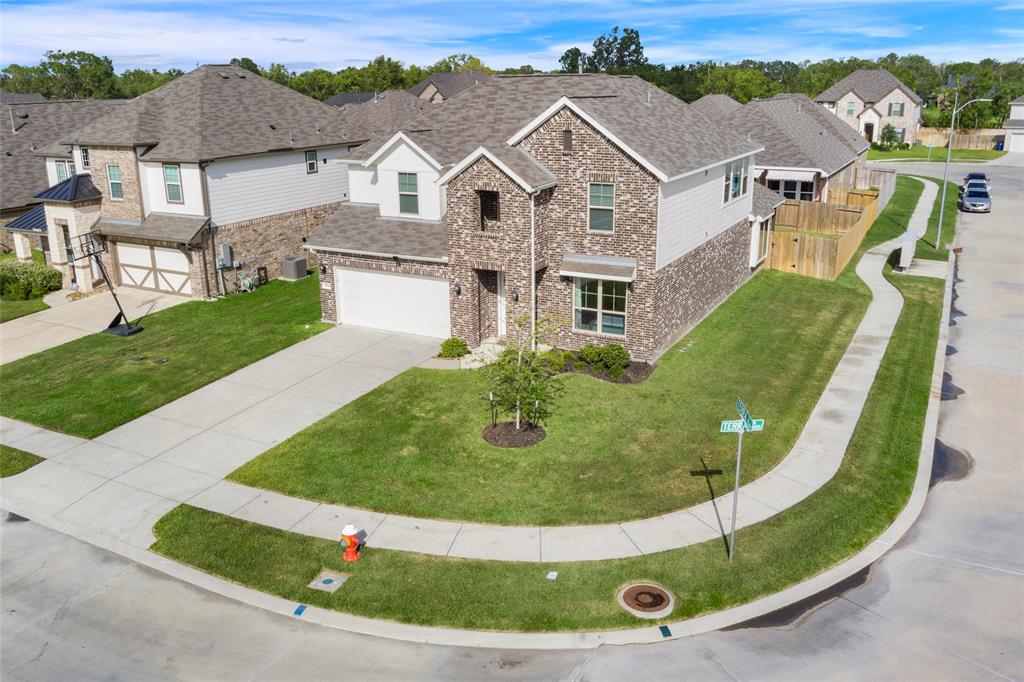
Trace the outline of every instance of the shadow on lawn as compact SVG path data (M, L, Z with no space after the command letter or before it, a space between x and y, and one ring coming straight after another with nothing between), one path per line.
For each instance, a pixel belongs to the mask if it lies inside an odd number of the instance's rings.
M723 541L726 554L727 556L729 551L728 542L728 537L723 524L721 516L717 507L716 496L712 481L712 476L721 476L724 470L718 469L709 469L703 457L700 457L702 469L689 471L692 477L701 477L705 478L709 493L711 502L713 506L721 533L721 537Z

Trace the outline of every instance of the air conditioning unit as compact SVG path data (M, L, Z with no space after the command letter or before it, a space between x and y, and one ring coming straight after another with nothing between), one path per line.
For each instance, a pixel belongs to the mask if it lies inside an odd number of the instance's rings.
M299 256L285 256L282 261L282 279L289 280L296 280L301 279L307 276L307 262L305 257Z

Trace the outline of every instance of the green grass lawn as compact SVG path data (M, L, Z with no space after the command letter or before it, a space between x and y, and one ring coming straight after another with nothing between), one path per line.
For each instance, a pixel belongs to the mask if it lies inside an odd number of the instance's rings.
M369 548L356 564L343 563L338 543L278 530L182 505L157 523L154 551L232 581L299 602L360 615L417 624L493 630L536 631L618 628L650 624L627 615L615 602L616 591L626 582L651 579L674 591L678 602L671 619L691 617L744 603L810 577L856 553L888 526L907 500L915 478L941 310L943 282L933 279L899 276L890 279L906 296L903 311L838 475L808 499L762 523L737 531L736 561L729 563L721 540L632 559L556 564L507 563L456 559ZM353 574L334 595L304 587L325 566ZM551 570L560 572L555 582L544 577ZM568 504L571 493L560 498Z
M945 162L947 150L943 147L935 147L930 149L926 146L916 145L906 150L883 151L869 148L867 156L868 160L877 160L882 161L891 160L927 161ZM953 149L950 158L950 162L979 162L997 159L1004 155L1006 151Z
M273 353L328 328L321 320L318 279L313 275L297 282L272 281L251 294L233 295L213 302L190 301L142 318L143 332L126 338L97 333L7 364L3 368L4 399L0 404L0 414L59 431L90 439Z
M22 472L41 462L44 458L9 446L0 444L0 478L11 476Z
M937 194L929 219L927 231L924 237L917 242L915 256L919 258L948 261L949 246L953 243L959 211L957 205L959 194L959 187L955 182L947 181L946 186L946 202L943 218L942 243L941 248L937 246L938 235L937 231L941 202L941 193ZM940 187L942 181L924 176L911 176Z
M50 307L39 298L22 300L9 300L0 298L0 324ZM42 250L32 250L33 262L40 264L46 264ZM16 258L14 251L0 255L0 260L12 260Z

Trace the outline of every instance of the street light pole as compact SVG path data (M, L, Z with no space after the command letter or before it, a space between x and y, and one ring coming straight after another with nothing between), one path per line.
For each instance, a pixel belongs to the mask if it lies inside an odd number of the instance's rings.
M943 180L940 191L941 192L940 211L937 229L937 237L935 247L937 250L941 250L944 213L944 209L946 201L946 190L948 178L948 173L957 114L963 109L974 102L992 102L991 98L978 98L970 100L963 105L958 106L958 99L959 91L956 91L947 146L947 153L944 168Z

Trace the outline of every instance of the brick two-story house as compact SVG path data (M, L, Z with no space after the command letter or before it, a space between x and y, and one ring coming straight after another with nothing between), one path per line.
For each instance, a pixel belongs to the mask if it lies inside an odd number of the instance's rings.
M899 135L902 142L914 144L920 127L922 100L917 94L885 69L859 69L836 83L816 97L815 101L859 132L870 142L878 142L885 125L892 125Z
M690 106L637 78L598 74L494 76L414 118L393 135L378 137L352 152L348 159L350 200L341 204L306 244L320 260L323 318L333 321L436 336L458 336L475 346L486 338L511 334L516 319L552 316L560 320L555 344L573 349L588 343L621 342L635 358L653 359L748 278L766 254L773 202L762 197L754 211L753 157L762 147L697 113Z

